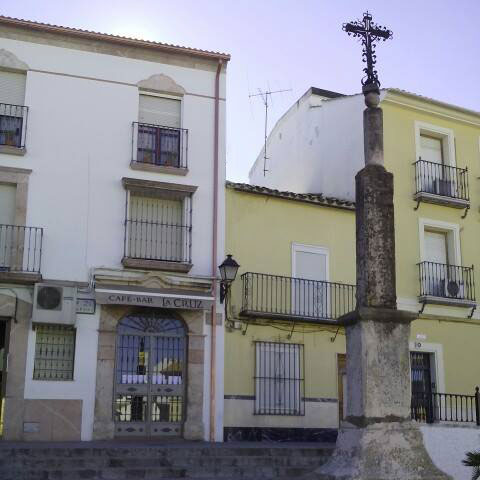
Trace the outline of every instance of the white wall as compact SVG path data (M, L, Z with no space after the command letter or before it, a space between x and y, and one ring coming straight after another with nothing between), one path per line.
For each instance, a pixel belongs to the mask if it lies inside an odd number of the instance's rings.
M472 468L464 466L462 462L466 457L466 452L474 451L478 451L480 447L480 429L475 426L448 425L442 424L443 425L420 426L426 448L431 458L436 466L456 480L470 480L472 477Z
M193 239L192 243L193 275L211 275L212 232L214 99L198 96L214 97L215 70L207 71L107 55L2 39L2 47L10 51L31 68L27 75L25 104L29 107L27 138L27 154L23 157L0 154L0 165L32 169L27 214L27 225L44 227L42 270L43 278L86 281L91 267L119 267L123 252L123 224L125 216L125 193L120 180L125 176L158 181L195 185L199 187L193 198ZM134 84L154 74L165 74L172 78L187 91L183 101L182 127L189 130L188 160L189 172L185 177L173 175L134 171L129 166L132 154L132 122L138 120L138 89ZM225 131L223 127L220 132L220 160L219 191L223 192L225 160ZM220 194L219 238L220 244L218 260L223 261L224 227L224 197ZM220 123L225 122L225 101L220 101ZM221 74L221 97L225 97L225 75ZM127 85L111 82L127 82Z
M31 169L27 210L27 226L44 227L42 262L42 278L73 281L88 281L91 270L97 267L122 268L126 193L121 182L122 176L148 180L193 185L199 187L193 196L192 253L193 268L189 274L210 277L212 273L213 184L215 63L210 70L192 68L1 38L1 46L28 65L25 103L29 108L25 157L0 154L0 165ZM189 130L188 157L189 173L185 176L135 171L129 167L132 156L132 122L138 120L138 82L156 74L166 74L187 91L182 100L182 127ZM92 431L98 319L90 316L80 317L78 325L75 382L41 382L32 380L35 333L31 332L29 339L25 398L80 398L84 400L82 430L82 440L90 439ZM225 215L224 185L225 181L225 100L220 100L218 206L218 254L214 265L219 265L225 257L224 219ZM217 439L223 438L223 325L217 328ZM206 363L205 374L205 406L203 414L208 436L209 370ZM226 97L226 74L222 73L220 79L220 99ZM210 329L206 328L206 345L210 345Z
M77 315L74 372L74 377L72 381L47 381L33 380L34 359L35 349L36 331L30 329L28 340L24 399L69 399L82 400L82 411L81 440L92 440L94 416L95 392L97 353L99 317L100 307L94 315Z
M364 107L363 95L346 96L333 99L323 99L316 95L305 95L279 120L269 136L267 148L268 161L267 166L268 172L263 176L263 149L250 172L249 179L251 184L300 193L318 193L343 199L354 200L354 175L364 166L362 111Z

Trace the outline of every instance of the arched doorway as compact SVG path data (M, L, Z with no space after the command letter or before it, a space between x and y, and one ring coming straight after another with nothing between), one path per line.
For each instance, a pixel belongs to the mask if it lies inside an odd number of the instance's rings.
M183 322L169 311L154 309L142 309L125 317L119 322L117 330L114 399L113 406L116 436L152 437L157 436L181 436L185 417L186 343L186 332Z

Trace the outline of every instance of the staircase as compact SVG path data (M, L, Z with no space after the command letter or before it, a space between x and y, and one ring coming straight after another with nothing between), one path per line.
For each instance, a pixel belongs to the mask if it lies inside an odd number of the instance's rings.
M0 480L149 480L187 478L192 479L241 480L274 479L283 480L301 477L313 471L327 460L334 448L334 444L318 444L243 442L239 443L209 444L201 442L158 443L96 442L30 443L6 443L0 443Z

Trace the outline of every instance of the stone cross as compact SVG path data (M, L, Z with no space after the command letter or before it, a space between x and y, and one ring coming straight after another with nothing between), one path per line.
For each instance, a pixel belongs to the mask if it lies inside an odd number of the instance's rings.
M345 326L347 359L347 417L340 427L335 451L331 459L311 477L319 479L398 480L430 479L441 480L450 478L436 468L426 451L420 429L412 422L410 410L411 401L410 358L409 348L410 324L418 313L398 310L396 302L395 239L393 191L393 175L385 170L383 163L383 113L379 106L380 96L377 72L373 70L374 58L369 62L367 55L367 82L362 82L366 106L363 115L365 167L356 174L356 249L357 305L355 310L339 319L339 323ZM372 41L377 37L388 39L392 34L387 29L380 30L371 23L371 15L365 14L363 27L353 24L344 25L345 31L363 36L372 55Z

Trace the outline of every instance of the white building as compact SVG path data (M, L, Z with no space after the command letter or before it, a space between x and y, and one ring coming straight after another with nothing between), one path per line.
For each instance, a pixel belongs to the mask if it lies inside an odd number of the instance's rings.
M363 167L363 156L357 153L363 151L363 136L362 111L364 107L363 95L348 96L322 89L311 87L278 121L267 138L267 158L265 167L268 171L264 174L264 150L262 149L249 172L250 184L299 193L318 193L352 201L355 200L354 185L354 174Z
M192 439L223 439L223 331L221 311L217 302L216 268L224 258L225 107L226 65L229 55L0 17L0 353L3 439L15 440L84 440L131 436L149 437L171 435ZM217 327L211 331L212 315Z

